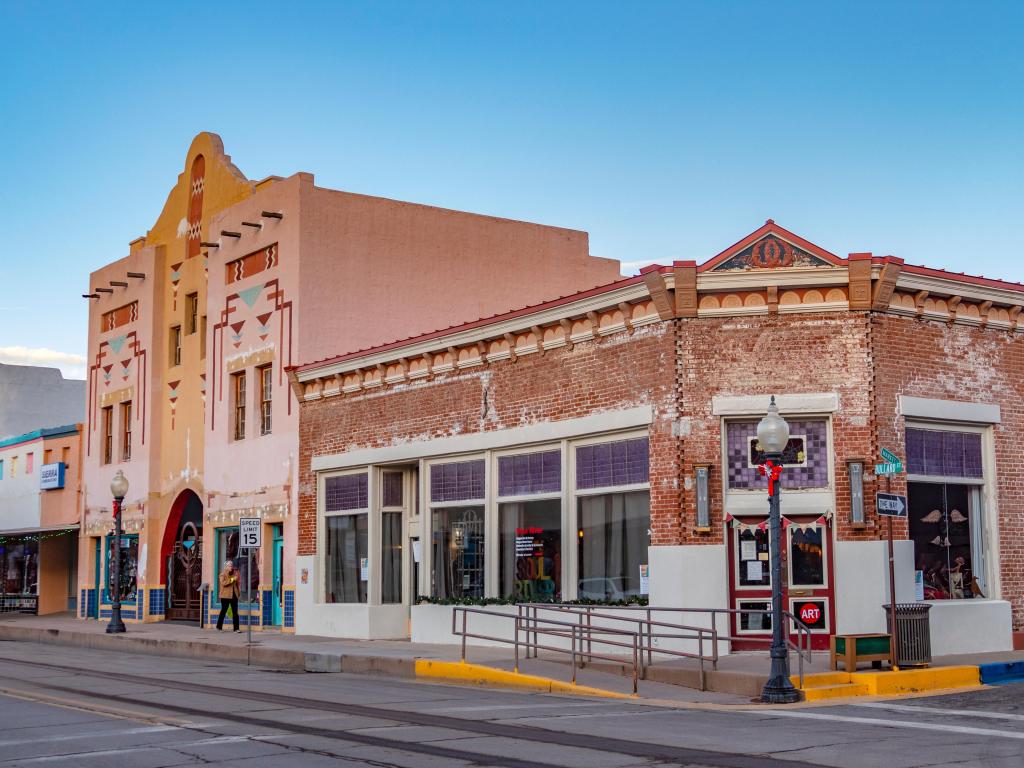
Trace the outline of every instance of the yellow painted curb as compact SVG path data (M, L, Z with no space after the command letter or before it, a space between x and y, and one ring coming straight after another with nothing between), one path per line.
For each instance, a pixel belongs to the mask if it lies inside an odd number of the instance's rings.
M868 695L868 690L867 686L862 684L842 683L838 684L829 684L804 688L803 693L805 701L818 701L831 699L852 697Z
M850 673L838 672L820 673L805 676L803 690L806 701L865 695L873 696L906 694L976 686L980 685L980 672L977 666L952 666L921 669L903 669L896 672L889 671L856 672ZM798 679L793 677L793 684L798 686Z
M978 666L951 666L915 670L903 669L897 672L875 672L851 673L851 682L867 685L869 695L887 695L975 686L980 685L980 672Z
M632 695L579 685L534 675L527 675L470 663L417 659L415 663L415 672L417 677L467 684L501 687L552 693L564 693L611 698L633 698Z

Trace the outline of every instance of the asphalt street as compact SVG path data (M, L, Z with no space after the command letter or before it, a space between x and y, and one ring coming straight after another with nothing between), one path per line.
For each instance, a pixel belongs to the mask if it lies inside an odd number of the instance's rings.
M949 695L779 709L755 705L740 707L567 697L440 685L368 676L279 672L234 664L134 655L15 642L0 642L0 766L61 766L156 768L196 765L288 768L292 766L469 766L619 768L630 766L714 766L722 768L796 768L801 765L897 768L936 766L1019 768L1024 765L1024 685L1010 685Z

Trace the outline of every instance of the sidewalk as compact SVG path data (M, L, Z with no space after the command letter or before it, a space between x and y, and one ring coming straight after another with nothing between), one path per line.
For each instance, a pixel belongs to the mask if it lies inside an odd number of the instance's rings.
M126 634L107 635L105 621L81 620L68 613L38 617L5 613L0 616L0 640L27 641L136 653L230 661L298 671L373 674L412 679L428 678L435 682L455 682L598 695L632 695L632 666L597 662L577 671L577 687L566 686L572 676L568 656L557 654L521 662L519 671L533 678L513 677L513 647L468 647L466 666L454 667L449 663L461 661L459 645L422 644L401 640L364 641L299 635L265 630L253 633L253 645L248 647L246 633L218 632L183 624L161 622L128 625ZM760 693L770 666L766 652L733 654L720 659L717 671L705 666L707 691L698 691L699 671L696 661L678 659L655 661L639 685L640 697L685 702L748 703ZM1024 663L1024 651L935 658L931 668L974 666L1010 662ZM811 663L804 662L805 677L827 678L829 658L828 652L816 652ZM794 657L790 669L795 678L799 668Z

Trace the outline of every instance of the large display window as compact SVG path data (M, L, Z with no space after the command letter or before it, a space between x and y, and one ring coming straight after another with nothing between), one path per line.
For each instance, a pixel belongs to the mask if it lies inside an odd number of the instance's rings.
M525 602L539 601L544 602L561 600L562 541L561 504L559 498L531 501L504 503L499 506L500 542L500 588L502 596Z
M908 528L914 547L919 597L928 600L969 599L988 597L985 518L983 504L985 473L983 462L983 429L971 430L908 426L906 431L908 486Z
M648 491L605 494L581 497L578 501L578 563L579 573L577 597L581 599L618 601L638 597L645 594L648 551L650 540L650 504Z

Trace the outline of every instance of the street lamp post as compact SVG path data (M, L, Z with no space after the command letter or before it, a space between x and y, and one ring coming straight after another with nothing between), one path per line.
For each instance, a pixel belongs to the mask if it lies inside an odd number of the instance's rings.
M123 633L127 630L121 618L120 583L120 561L122 529L122 509L123 501L128 491L128 482L122 471L118 470L111 483L111 490L113 497L113 512L115 527L113 552L110 558L111 575L110 579L111 589L111 618L105 631L110 634Z
M758 443L765 455L765 466L769 481L770 574L772 590L772 642L770 651L771 667L769 678L762 691L762 701L769 703L792 703L800 700L799 692L791 685L788 654L783 622L783 600L781 559L782 531L780 504L781 485L778 472L789 437L789 426L780 415L773 395L766 414L757 426Z

